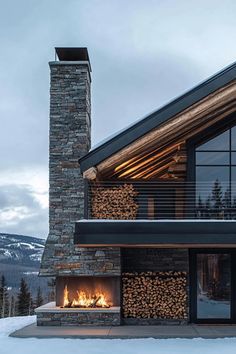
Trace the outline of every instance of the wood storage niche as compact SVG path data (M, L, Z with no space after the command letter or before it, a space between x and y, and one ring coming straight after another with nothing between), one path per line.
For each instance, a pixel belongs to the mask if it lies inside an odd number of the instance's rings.
M97 186L91 187L91 192L92 196L91 201L91 213L93 219L108 219L125 220L129 220L136 219L138 209L138 205L135 200L138 193L134 188L132 184L125 184L120 186L114 187L109 187Z
M123 315L124 318L153 319L187 319L187 276L186 272L180 271L169 271L157 272L147 271L149 272L134 273L122 273Z

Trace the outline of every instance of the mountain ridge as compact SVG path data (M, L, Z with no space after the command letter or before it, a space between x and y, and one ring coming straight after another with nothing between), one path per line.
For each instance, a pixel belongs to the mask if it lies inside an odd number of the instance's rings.
M0 278L3 274L6 280L8 289L11 295L18 295L21 278L25 279L28 285L32 295L34 298L36 296L38 287L40 286L45 299L47 298L49 292L48 285L49 278L43 278L38 276L40 265L45 243L46 240L34 237L17 234L0 233Z
M27 266L34 266L39 267L45 244L45 240L39 238L17 234L0 233L0 263L7 264L11 264Z

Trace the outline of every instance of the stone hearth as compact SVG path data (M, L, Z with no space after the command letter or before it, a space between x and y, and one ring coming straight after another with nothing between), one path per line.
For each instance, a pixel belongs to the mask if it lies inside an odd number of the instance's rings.
M100 308L87 309L79 308L63 308L56 306L55 302L51 302L38 308L35 310L37 317L37 326L76 326L80 325L89 326L115 326L120 325L120 307Z

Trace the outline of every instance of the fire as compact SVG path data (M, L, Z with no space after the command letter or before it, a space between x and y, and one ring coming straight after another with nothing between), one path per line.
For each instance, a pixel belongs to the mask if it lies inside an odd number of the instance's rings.
M67 285L66 285L64 289L63 307L71 307L90 308L94 308L98 307L105 308L109 308L111 305L108 301L106 296L104 292L97 291L93 294L89 294L82 290L81 291L77 291L77 298L70 301L69 297L69 293Z
M67 286L67 284L64 289L64 297L63 306L65 307L69 305L69 292Z

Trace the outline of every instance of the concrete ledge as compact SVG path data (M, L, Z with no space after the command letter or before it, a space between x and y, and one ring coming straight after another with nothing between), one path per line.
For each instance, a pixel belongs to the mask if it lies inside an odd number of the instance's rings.
M35 312L36 314L41 313L85 313L89 312L94 313L94 312L99 313L120 313L120 307L100 308L62 308L55 305L55 302L50 302L35 309Z

